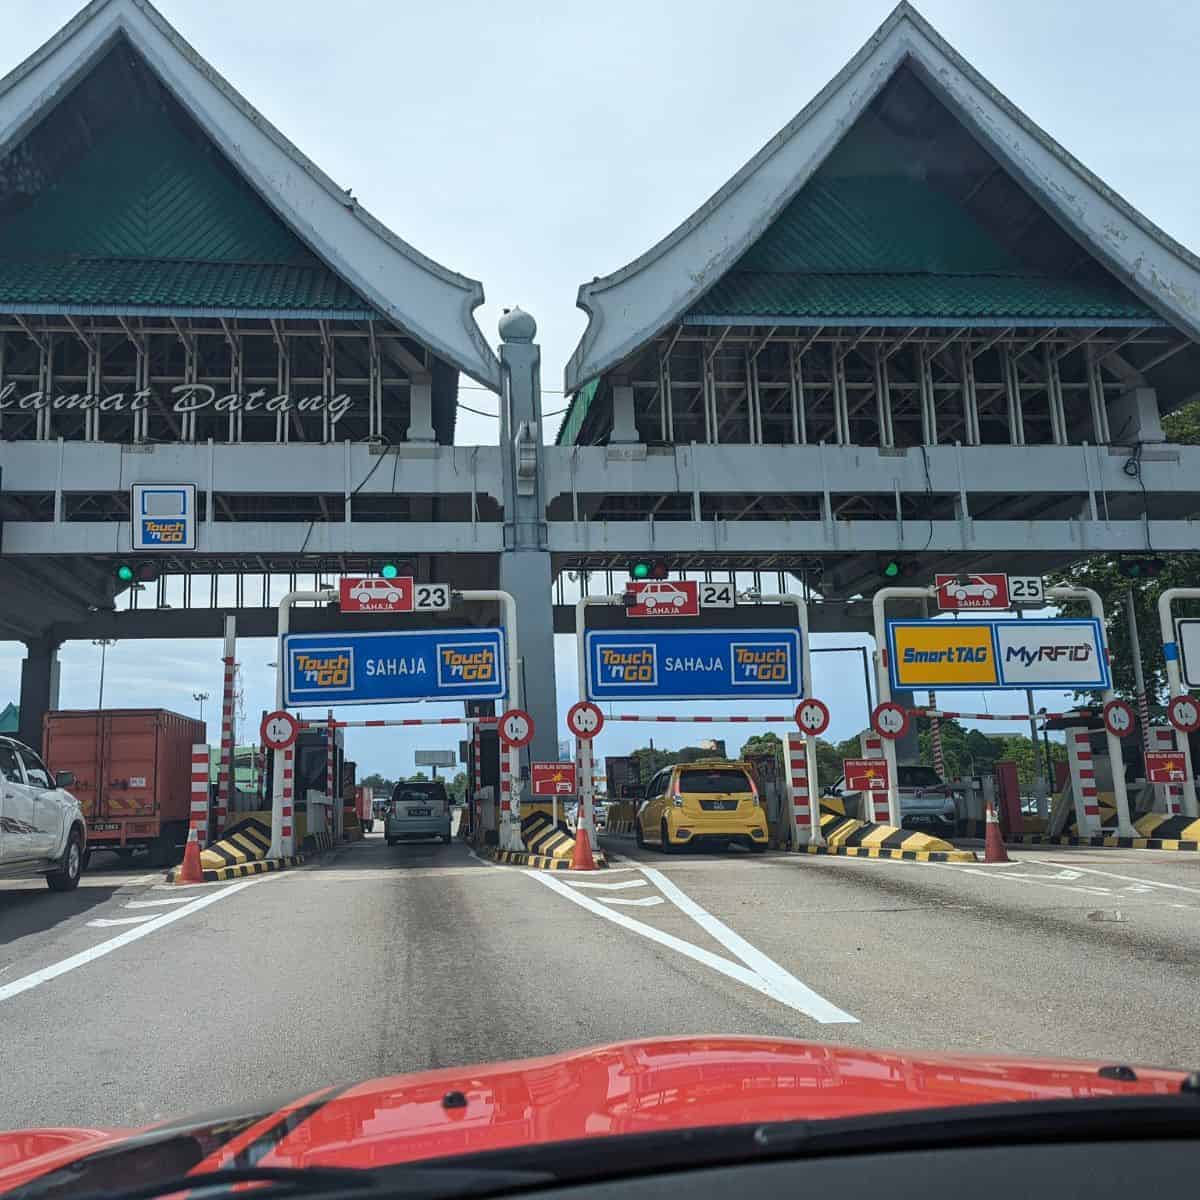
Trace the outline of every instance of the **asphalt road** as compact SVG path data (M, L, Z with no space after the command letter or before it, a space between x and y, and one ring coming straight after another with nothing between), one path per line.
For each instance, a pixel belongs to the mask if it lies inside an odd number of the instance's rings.
M536 873L481 862L460 843L387 846L376 835L301 869L234 883L174 889L149 872L117 868L90 872L72 896L53 895L41 884L0 884L0 1126L134 1124L375 1075L536 1054L625 1038L668 1033L745 1033L900 1047L1103 1058L1112 1061L1200 1067L1194 998L1200 994L1200 856L1151 852L1070 850L1024 852L1012 866L979 867L744 853L663 856L620 838L605 839L614 868L590 875Z

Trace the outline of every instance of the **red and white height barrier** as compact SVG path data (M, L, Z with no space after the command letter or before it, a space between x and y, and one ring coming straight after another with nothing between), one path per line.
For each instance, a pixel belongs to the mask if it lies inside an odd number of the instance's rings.
M210 841L209 817L209 784L210 762L208 744L192 744L191 757L191 795L189 829L196 834L196 840L202 850Z
M282 759L281 779L279 785L282 797L281 813L282 817L281 830L282 853L287 857L296 854L294 822L294 746L290 746L281 751Z

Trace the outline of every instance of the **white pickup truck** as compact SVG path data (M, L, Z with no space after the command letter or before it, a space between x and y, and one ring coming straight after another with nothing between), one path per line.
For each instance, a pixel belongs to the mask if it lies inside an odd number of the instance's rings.
M0 879L44 876L51 890L68 891L78 886L87 851L86 823L79 803L67 789L75 783L71 772L61 772L52 777L42 760L32 749L15 739L0 736Z

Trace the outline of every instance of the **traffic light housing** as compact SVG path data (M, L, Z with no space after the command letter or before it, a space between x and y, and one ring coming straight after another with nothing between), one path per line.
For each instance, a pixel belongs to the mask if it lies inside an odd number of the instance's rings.
M117 563L114 573L116 579L120 584L149 583L158 581L160 572L159 567L156 563L144 561L122 561Z
M1139 580L1155 578L1160 574L1164 567L1164 560L1156 557L1149 558L1123 558L1118 561L1118 569L1123 578L1133 580Z
M664 580L668 578L669 574L667 563L661 559L647 558L634 559L629 563L628 572L632 581L639 582L650 580Z
M886 583L893 583L912 576L918 571L918 564L900 556L892 556L879 560L879 574Z

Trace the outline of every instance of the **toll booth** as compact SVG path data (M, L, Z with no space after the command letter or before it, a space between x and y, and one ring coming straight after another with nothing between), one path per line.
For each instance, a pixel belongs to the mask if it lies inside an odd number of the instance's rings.
M330 755L328 744L328 731L322 727L301 730L296 739L294 750L294 814L299 841L314 835L332 835L334 828L334 816L330 802L331 793L327 786ZM344 730L334 728L333 768L335 780L344 777ZM266 796L272 796L274 787L274 755L268 754L266 758Z

